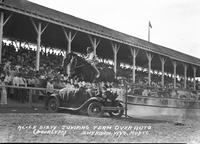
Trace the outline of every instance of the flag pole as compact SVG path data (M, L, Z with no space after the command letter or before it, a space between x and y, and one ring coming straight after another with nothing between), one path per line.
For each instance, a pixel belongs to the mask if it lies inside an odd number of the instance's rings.
M150 42L150 26L148 24L148 42Z
M150 28L152 28L152 26L149 20L148 27L148 42L150 42Z

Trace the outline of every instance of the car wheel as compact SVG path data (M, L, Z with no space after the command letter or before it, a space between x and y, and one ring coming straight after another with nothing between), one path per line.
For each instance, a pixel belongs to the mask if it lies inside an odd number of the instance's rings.
M112 117L117 118L121 117L124 113L124 110L117 110L109 112L109 115ZM116 103L115 102L114 107L123 108L123 107L120 103Z
M87 112L89 116L96 117L100 117L103 115L102 106L104 105L99 102L93 102L91 103L90 103L87 109Z
M48 110L52 112L57 112L58 111L59 103L57 99L55 98L51 98L48 103Z

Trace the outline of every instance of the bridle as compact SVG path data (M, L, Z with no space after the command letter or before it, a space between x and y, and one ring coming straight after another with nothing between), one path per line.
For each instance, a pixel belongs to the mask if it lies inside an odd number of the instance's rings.
M78 66L78 57L75 55L71 55L71 59L69 63L69 64L73 65L74 69L76 69L80 68L84 66L84 64L79 64Z

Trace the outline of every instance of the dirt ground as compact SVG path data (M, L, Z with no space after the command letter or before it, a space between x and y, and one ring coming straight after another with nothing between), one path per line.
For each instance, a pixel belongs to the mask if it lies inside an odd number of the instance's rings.
M16 109L13 112L13 108L7 109L6 113L1 107L0 116L0 143L15 142L26 142L30 143L41 142L51 143L55 142L60 143L81 143L79 142L92 143L98 142L107 143L120 143L124 142L133 143L140 142L147 143L164 143L179 142L191 144L200 144L200 127L199 118L186 119L184 126L178 126L174 125L175 118L172 116L147 116L149 117L142 116L138 117L134 116L127 118L114 119L109 117L98 118L90 117L84 115L72 114L63 112L59 113L49 113L36 109L22 109Z

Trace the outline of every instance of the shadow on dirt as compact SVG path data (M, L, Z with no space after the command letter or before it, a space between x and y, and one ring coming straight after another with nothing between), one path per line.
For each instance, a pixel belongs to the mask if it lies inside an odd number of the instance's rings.
M147 117L141 117L143 118L139 117L141 118L129 116L126 118L127 117L115 118L112 119L118 120L122 120L135 123L174 123L172 121L168 120L163 120L156 118L154 119L152 116L151 118Z
M111 117L107 114L105 114L101 117L98 118L108 118L116 120L120 120L136 123L173 123L172 120L166 120L160 119L157 117L153 118L155 117L137 117L129 116L126 118L127 117L115 118ZM89 116L85 113L75 112L74 111L64 110L59 110L59 113L63 113L63 114L65 113L74 115L87 116Z

